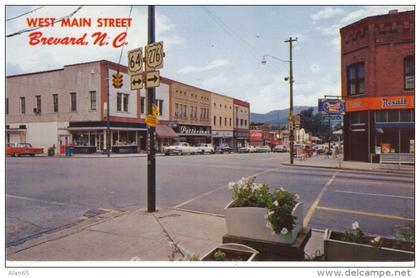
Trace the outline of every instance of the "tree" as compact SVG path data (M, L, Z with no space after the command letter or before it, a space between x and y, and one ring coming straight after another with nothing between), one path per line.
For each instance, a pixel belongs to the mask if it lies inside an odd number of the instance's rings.
M311 132L312 134L313 135L324 139L328 137L329 135L330 130L328 124L323 122L322 118L322 114L318 113L314 114L314 110L313 108L309 108L300 112L300 123L301 127L305 129L307 132Z

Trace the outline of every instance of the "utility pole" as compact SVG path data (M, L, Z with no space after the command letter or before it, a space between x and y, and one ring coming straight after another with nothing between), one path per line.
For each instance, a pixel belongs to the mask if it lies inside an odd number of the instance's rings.
M289 39L284 41L289 44L289 86L290 96L289 121L289 125L290 123L291 118L292 120L293 112L293 81L294 83L293 76L293 71L292 50L292 46L293 42L297 41L297 38L293 39L291 38L293 37L289 37ZM291 125L291 128L289 128L290 132L289 136L290 142L290 163L292 166L294 157L293 151L294 147L294 121Z
M148 125L147 132L147 198L148 212L156 212L156 171L155 148L155 127ZM152 44L155 43L155 6L148 6L148 44ZM152 104L155 103L155 88L147 88L147 115L152 114Z

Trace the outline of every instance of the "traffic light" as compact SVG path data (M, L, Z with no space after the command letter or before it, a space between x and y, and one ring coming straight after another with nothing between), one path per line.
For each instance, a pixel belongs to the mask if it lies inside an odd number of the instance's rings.
M113 79L112 80L112 84L114 88L121 88L123 85L123 76L119 73L118 72L112 75Z

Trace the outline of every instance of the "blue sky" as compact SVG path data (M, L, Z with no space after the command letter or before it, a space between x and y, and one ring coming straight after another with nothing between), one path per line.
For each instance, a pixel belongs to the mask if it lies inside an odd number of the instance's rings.
M266 54L275 56L280 59L287 60L289 55L288 44L284 42L290 36L298 39L293 48L294 74L294 105L317 105L317 99L325 95L340 95L340 28L367 16L387 13L390 9L408 10L414 7L378 6L156 6L157 41L164 41L165 55L165 66L161 71L161 75L179 81L250 102L252 112L265 113L275 109L286 109L289 104L289 85L284 79L288 74L288 63L267 57L267 65L261 65L262 56ZM65 65L103 59L118 62L121 48L90 46L28 46L28 33L6 38L6 74L8 75L61 68ZM145 45L147 40L147 7L137 6L132 9L133 26L128 29L127 45L123 48L121 64L127 64L127 51ZM61 6L59 7L45 7L25 16L12 20L6 21L6 35L29 27L25 23L26 17L53 17L58 18L70 14L77 6ZM130 6L85 6L73 17L89 17L94 20L99 17L129 17ZM125 30L125 28L64 28L57 26L38 29L46 36L62 37L69 36L79 36L86 32L90 35L97 31L104 31L113 36ZM14 7L8 6L6 10L6 19L11 18L40 6L24 6Z

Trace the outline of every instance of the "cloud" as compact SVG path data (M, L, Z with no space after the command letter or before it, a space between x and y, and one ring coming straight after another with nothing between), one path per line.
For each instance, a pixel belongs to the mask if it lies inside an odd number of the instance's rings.
M339 8L334 8L328 7L316 13L311 15L311 18L315 21L327 19L340 15L344 14L345 12L343 9Z
M339 34L339 29L343 26L341 25L335 24L337 25L321 26L317 26L316 29L320 31L323 35L332 36L338 36Z
M312 64L310 68L313 73L316 73L320 71L320 66L318 64L314 63L315 64Z
M210 70L226 66L231 64L230 61L223 59L213 60L210 64L203 66L199 67L191 66L187 66L177 71L177 73L186 74L194 72L201 72Z

